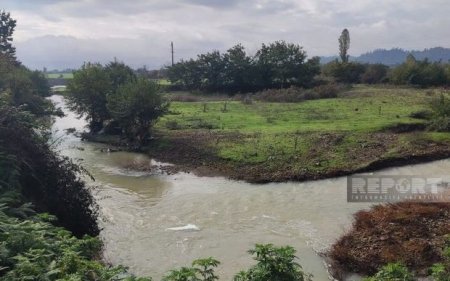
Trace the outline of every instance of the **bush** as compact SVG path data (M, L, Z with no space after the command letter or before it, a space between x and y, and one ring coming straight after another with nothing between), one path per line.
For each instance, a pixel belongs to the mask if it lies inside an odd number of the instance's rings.
M447 75L446 70L446 66L440 62L436 62L432 63L427 60L420 61L416 59L410 54L404 63L394 68L390 73L389 77L392 82L396 84L406 84L419 86L423 87L436 86L448 85L450 82Z
M33 202L39 211L49 212L57 216L62 224L78 236L86 234L97 235L99 231L97 225L97 221L94 201L90 192L78 175L83 172L83 169L71 162L68 158L59 156L50 149L46 139L35 131L33 116L10 107L0 107L0 153L14 160L16 165L0 167L9 172L10 176L16 175L14 185L20 190L24 197ZM11 167L16 167L16 171L10 171Z
M449 132L450 130L450 117L438 117L433 119L428 123L427 128L427 129L431 131L444 132Z
M276 247L271 244L264 245L260 244L256 244L255 249L249 251L250 254L254 255L254 258L258 263L246 271L242 271L234 277L234 281L265 281L269 280L290 281L303 281L312 280L312 275L304 273L302 267L296 262L295 249L289 246L283 247Z
M446 132L450 131L450 98L443 94L440 95L432 99L429 104L432 112L432 117L428 124L428 129L433 131Z
M414 112L410 114L410 117L413 118L427 120L431 119L433 116L433 111L429 110L419 110L421 111Z
M366 65L360 63L354 62L343 63L336 60L324 65L322 70L325 75L332 77L338 82L343 83L361 83L361 78L363 74L366 70Z
M159 92L158 85L154 82L140 77L137 81L132 81L120 86L115 93L108 95L107 100L107 107L113 119L119 123L121 127L125 132L126 136L131 142L140 146L146 144L150 136L150 130L155 121L161 116L167 112L169 103L165 99Z
M365 72L361 75L361 81L362 83L371 84L382 83L386 81L387 79L387 75L389 67L385 65L381 64L369 64L366 68Z
M380 269L373 277L365 278L364 281L411 281L415 280L413 276L408 270L405 266L399 263L393 263L385 266Z
M328 84L321 85L311 89L305 89L297 87L292 87L284 89L270 89L258 92L252 96L256 100L267 102L290 102L288 103L301 102L307 100L323 99L330 98L336 98L339 92L343 91L346 87L342 84L330 83Z

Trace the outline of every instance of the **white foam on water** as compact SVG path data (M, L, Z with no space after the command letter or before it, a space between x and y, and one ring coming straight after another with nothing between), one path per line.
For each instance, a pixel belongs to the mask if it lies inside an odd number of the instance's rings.
M193 224L186 224L188 225L178 227L174 227L168 228L165 230L178 231L199 231L200 229L199 227Z

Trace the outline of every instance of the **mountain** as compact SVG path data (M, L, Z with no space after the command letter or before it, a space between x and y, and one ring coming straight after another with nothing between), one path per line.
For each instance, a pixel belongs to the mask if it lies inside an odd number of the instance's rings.
M416 59L420 60L427 59L434 62L441 61L446 62L450 62L450 48L434 47L435 48L425 49L421 51L413 50L414 51L409 51L398 48L394 48L389 50L383 49L378 49L371 52L368 52L357 57L350 57L350 61L355 61L363 63L380 63L391 66L400 64L404 62L408 54L412 54ZM327 63L339 57L333 56L331 57L322 57L321 60L322 63Z

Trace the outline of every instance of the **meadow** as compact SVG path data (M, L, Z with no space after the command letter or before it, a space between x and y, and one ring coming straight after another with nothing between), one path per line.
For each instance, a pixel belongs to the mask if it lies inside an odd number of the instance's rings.
M424 90L409 88L380 87L358 85L339 94L338 98L312 100L296 103L287 103L245 102L222 97L213 99L205 97L203 101L191 102L171 102L170 113L159 120L155 127L164 147L177 147L174 151L189 157L204 159L194 166L212 166L216 169L224 168L230 177L254 181L278 181L325 177L350 172L367 167L381 160L391 161L410 156L425 157L439 153L446 154L450 143L450 134L424 131L424 120L411 117L413 113L427 109L430 99L442 90ZM183 153L178 146L182 146L191 153ZM200 151L202 156L193 156Z
M73 73L47 73L46 76L46 78L51 79L56 79L60 78L65 79L72 79L73 77Z

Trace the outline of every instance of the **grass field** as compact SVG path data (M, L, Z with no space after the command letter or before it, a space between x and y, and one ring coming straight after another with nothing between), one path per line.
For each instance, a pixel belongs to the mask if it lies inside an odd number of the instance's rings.
M47 73L46 76L49 79L55 79L60 78L67 79L71 79L73 78L73 74L71 73Z
M400 133L393 132L390 128L405 124L419 124L425 121L409 117L411 113L427 108L428 101L440 91L359 86L340 94L339 98L314 100L297 103L271 103L255 102L248 104L236 101L172 102L169 113L156 124L156 128L165 138L166 145L184 138L186 146L192 146L197 150L205 149L214 157L224 161L234 167L258 168L259 173L267 173L267 180L279 180L293 178L301 174L320 175L324 173L353 170L364 167L377 160L385 158L402 157L409 154L419 155L434 147L428 143L435 143L436 147L448 149L450 142L450 133L434 133L425 131Z
M421 91L415 90L396 90L357 88L344 94L341 98L314 100L297 103L269 103L257 102L247 105L237 101L219 101L207 102L204 109L204 102L173 102L171 106L171 114L163 118L159 124L160 126L169 121L178 122L181 129L196 128L198 124L210 125L214 128L229 131L237 130L244 133L276 133L318 131L369 131L378 130L392 124L417 122L419 121L408 116L412 113L424 108L428 97Z

